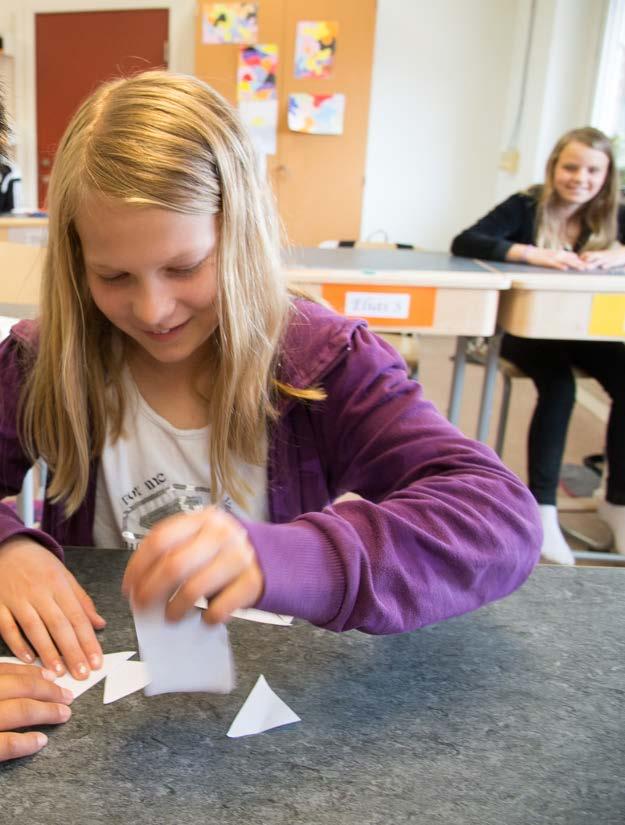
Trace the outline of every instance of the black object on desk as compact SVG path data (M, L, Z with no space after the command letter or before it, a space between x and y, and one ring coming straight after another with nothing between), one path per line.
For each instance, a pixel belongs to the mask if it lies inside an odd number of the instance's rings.
M414 633L377 638L354 632L337 635L298 622L290 629L232 620L230 633L238 669L238 688L228 696L192 694L145 698L141 692L104 707L100 684L74 701L72 718L66 725L48 729L49 746L32 758L0 765L0 823L37 825L195 823L286 825L399 825L406 822L439 825L621 825L625 819L625 571L611 568L570 569L539 567L525 587L507 599L473 613ZM69 550L68 563L110 624L100 635L105 652L136 648L131 616L119 589L127 554L121 551ZM303 722L255 736L230 740L225 732L261 672Z

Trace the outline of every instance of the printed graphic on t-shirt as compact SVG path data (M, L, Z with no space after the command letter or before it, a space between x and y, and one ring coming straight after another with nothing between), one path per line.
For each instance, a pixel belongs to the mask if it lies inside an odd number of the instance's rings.
M177 513L191 513L205 508L211 504L210 487L187 484L170 483L164 473L160 472L121 496L122 508L122 535L123 545L129 549L135 549L152 527L161 520ZM227 494L219 505L228 512L232 512L233 502Z

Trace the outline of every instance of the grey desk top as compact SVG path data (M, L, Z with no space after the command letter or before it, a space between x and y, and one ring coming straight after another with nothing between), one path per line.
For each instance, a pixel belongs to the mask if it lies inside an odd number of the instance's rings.
M313 268L392 270L419 270L449 272L484 272L488 269L471 259L453 256L445 252L438 252L398 249L337 248L331 249L309 247L294 247L286 257L287 264Z
M487 266L503 274L512 275L512 274L535 275L539 274L552 275L593 275L602 276L617 275L621 276L625 274L625 268L621 267L609 270L601 269L590 270L583 272L578 272L574 270L557 270L552 268L538 267L522 263L515 262L487 261Z
M36 825L193 823L246 824L382 825L412 823L432 825L621 825L625 819L625 570L540 568L521 591L480 611L414 633L380 639L353 632L336 636L301 623L289 629L232 621L231 634L240 684L230 696L168 695L147 699L140 692L109 706L102 705L102 687L98 685L76 700L71 721L49 731L49 745L37 756L0 766L0 823ZM131 620L118 589L126 555L120 551L68 552L68 561L110 622L101 635L104 651L136 649ZM255 736L230 741L224 733L261 671L275 691L303 718L301 723Z

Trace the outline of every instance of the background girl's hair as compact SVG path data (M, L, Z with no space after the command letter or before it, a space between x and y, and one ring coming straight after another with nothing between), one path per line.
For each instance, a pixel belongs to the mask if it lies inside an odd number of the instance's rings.
M605 249L610 247L617 238L617 221L619 202L619 179L611 141L603 132L590 126L569 131L560 138L554 147L547 161L544 187L540 191L536 221L536 246L558 249L562 247L562 223L557 210L558 201L553 182L555 169L561 153L568 144L574 141L596 150L602 151L608 158L609 164L605 181L599 193L588 203L583 206L580 213L582 229L589 233L583 249Z
M237 466L239 461L257 464L264 462L266 421L274 416L276 355L290 304L281 269L279 224L269 188L260 180L253 150L234 109L206 84L193 77L153 71L104 84L80 107L67 128L56 155L49 188L49 243L42 285L39 350L21 400L22 439L32 458L42 455L53 471L49 494L53 501L64 500L68 516L77 509L86 494L91 460L101 454L109 426L113 439L120 435L124 409L122 385L123 338L94 305L87 286L75 217L86 193L97 192L124 203L219 216L217 330L211 338L206 364L211 392L205 399L210 425L211 492L216 501L225 489L241 504L249 490Z

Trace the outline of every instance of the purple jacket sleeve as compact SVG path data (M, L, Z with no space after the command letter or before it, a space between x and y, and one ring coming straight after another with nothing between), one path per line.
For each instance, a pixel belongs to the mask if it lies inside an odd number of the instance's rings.
M0 343L0 544L14 537L28 537L51 550L62 560L63 556L61 547L49 536L41 531L25 527L12 508L2 502L2 499L19 493L24 477L30 466L30 462L21 446L17 431L17 412L23 377L23 368L20 363L20 344L12 335Z
M246 524L265 576L265 591L257 607L283 613L290 613L335 631L355 628L377 634L407 631L472 610L506 595L522 584L538 560L541 536L537 506L525 485L503 465L490 448L465 437L424 399L420 385L408 379L397 354L364 327L355 332L349 352L322 381L329 397L310 414L318 448L325 458L331 489L357 492L363 499L341 502L317 512L305 513L288 524Z

